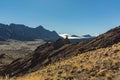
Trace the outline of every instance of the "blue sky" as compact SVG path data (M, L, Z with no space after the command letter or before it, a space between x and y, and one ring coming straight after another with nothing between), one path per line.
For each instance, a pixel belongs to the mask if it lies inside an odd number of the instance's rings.
M78 34L76 35L90 34L92 35L99 34L103 33L110 29L115 27L116 26L120 25L120 0L0 0L0 23L4 23L6 24L13 23L20 24L24 24L31 27L36 27L40 25L43 25L46 29L53 30L57 31L59 33Z

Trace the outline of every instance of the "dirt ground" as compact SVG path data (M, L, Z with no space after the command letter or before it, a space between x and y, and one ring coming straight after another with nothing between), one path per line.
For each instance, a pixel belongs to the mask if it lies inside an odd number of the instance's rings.
M26 55L30 54L39 46L45 43L46 42L42 40L28 41L19 41L13 40L10 40L6 41L0 41L0 55L5 54L5 55L0 58L0 64L3 64L7 62L8 63L9 63L18 58L23 57Z

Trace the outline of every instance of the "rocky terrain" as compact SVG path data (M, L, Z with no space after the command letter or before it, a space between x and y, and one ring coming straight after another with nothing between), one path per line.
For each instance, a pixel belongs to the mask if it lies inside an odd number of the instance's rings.
M68 38L64 39L59 39L55 41L52 42L48 42L40 46L35 49L32 54L28 55L23 58L19 58L7 65L3 65L0 69L0 75L3 76L15 77L15 79L21 79L19 80L30 78L33 80L32 78L34 75L34 79L36 76L36 80L40 80L38 79L45 80L57 80L55 79L61 80L59 79L66 80L75 80L73 79L82 80L87 80L85 79L92 80L106 80L104 79L111 80L119 80L120 71L119 70L120 63L119 61L120 57L119 52L120 54L120 35L119 37L120 31L120 26L110 30L103 34L102 34L95 38L90 39L86 41L77 43L71 43ZM31 73L31 72L35 72L36 73ZM24 77L19 77L19 76L23 76Z
M39 69L38 71L31 73L27 74L23 76L12 78L11 80L13 79L18 80L120 80L120 43L118 43L106 48L101 48L96 50L90 51L80 54L79 54L76 56L66 60L57 62L49 65L43 68L44 69Z
M24 58L17 59L10 64L5 66L6 67L2 67L0 71L0 75L6 76L4 75L14 76L23 75L27 73L35 71L41 68L41 69L46 66L50 64L52 64L56 62L71 58L78 55L79 54L81 54L89 51L96 50L102 48L110 47L111 46L119 42L120 42L120 35L119 37L120 31L120 27L115 27L117 28L112 29L105 33L95 38L88 40L84 42L76 43L69 43L71 42L67 39L60 39L56 41L44 44L43 45L38 47L32 54L27 56Z
M3 69L0 70L1 71L0 74L3 75L10 74L8 75L11 76L18 75L21 74L19 75L26 73L35 71L39 69L41 65L42 68L44 65L47 65L51 62L50 59L52 60L52 56L55 56L54 52L55 53L56 53L60 51L62 51L63 48L61 48L63 45L68 44L70 43L68 39L60 39L56 41L51 43L46 43L38 47L33 53L28 55L23 58L19 58L15 60L11 63L8 65L5 65L4 69ZM6 73L4 74L4 70L5 70ZM18 69L20 70L15 70ZM6 70L7 68L7 72ZM12 71L12 75L11 73ZM9 66L9 69L8 67Z

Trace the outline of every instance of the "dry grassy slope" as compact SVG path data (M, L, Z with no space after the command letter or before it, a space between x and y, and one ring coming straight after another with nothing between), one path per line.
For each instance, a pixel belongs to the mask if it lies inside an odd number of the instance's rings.
M31 73L21 77L13 78L16 80L120 80L120 43L119 43L107 48L103 48L92 51L87 52L79 55L67 60L62 61L52 64L49 65L41 70Z

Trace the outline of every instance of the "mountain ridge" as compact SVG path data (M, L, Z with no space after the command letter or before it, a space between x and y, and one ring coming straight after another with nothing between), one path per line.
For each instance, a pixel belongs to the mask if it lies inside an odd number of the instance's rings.
M96 36L92 36L88 34L79 36L78 35L74 35L64 34L59 34L61 37L66 38L67 35L68 37L68 39L81 39L88 38L92 38Z
M79 36L75 35L63 34L59 34L61 37L65 39L66 37L67 36L70 41L74 43L77 42L82 42L95 37L96 36L92 36L88 34L87 35L83 35Z
M8 25L0 23L0 35L1 41L3 39L4 40L13 39L17 40L26 41L38 39L42 39L47 41L51 40L49 41L53 41L59 39L60 37L55 31L51 31L47 30L42 26L41 25L35 28L33 28L26 26L22 24L16 24L12 23Z

